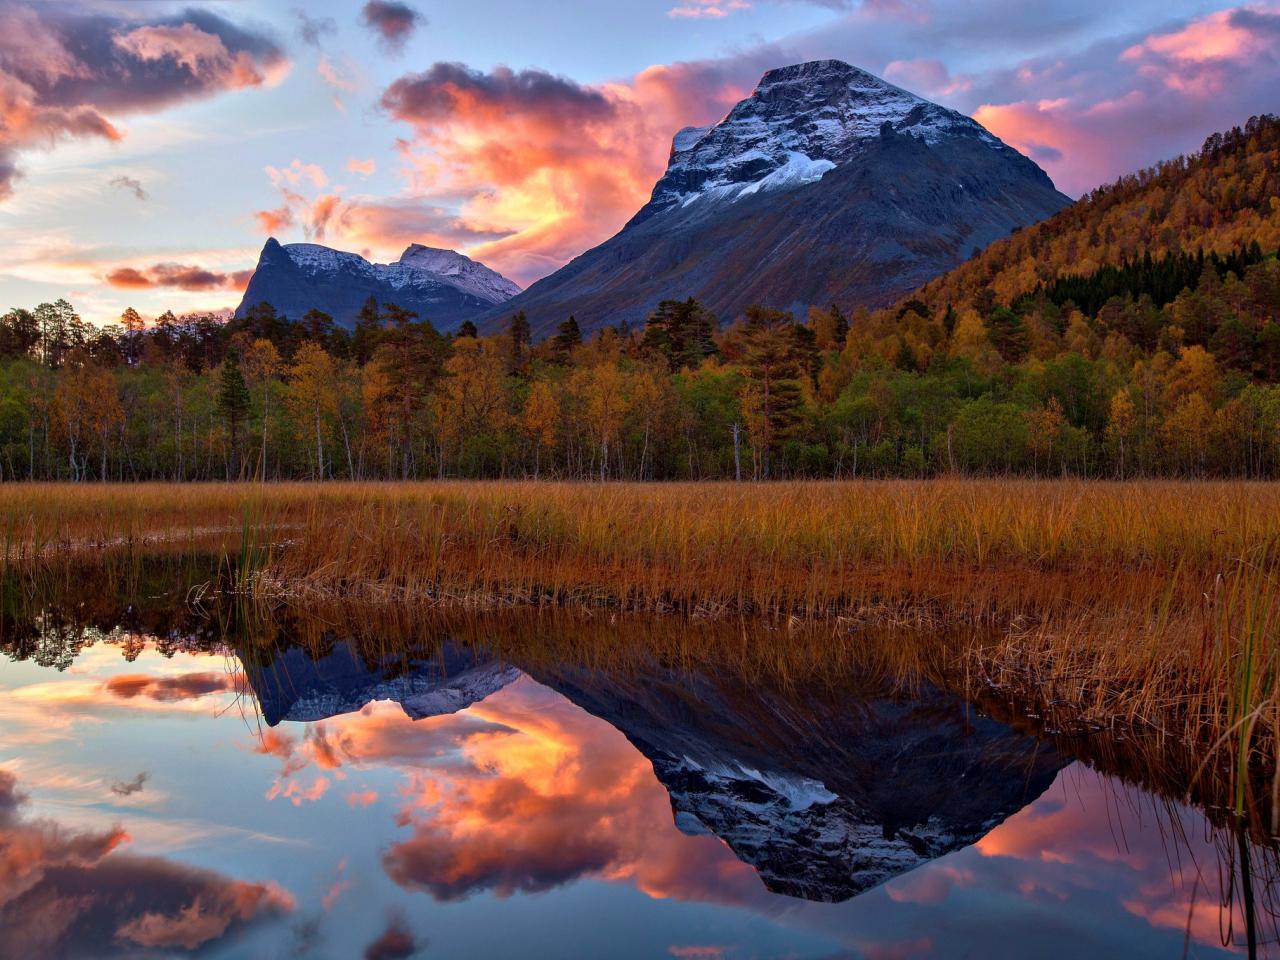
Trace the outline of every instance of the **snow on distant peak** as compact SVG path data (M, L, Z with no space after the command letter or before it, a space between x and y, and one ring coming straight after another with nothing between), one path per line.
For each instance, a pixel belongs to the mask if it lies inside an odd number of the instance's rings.
M443 284L490 304L504 303L522 291L520 287L490 268L454 251L411 244L397 262L388 264L374 263L359 255L311 243L292 243L281 247L292 262L301 269L313 275L343 273L390 285L394 289L422 289Z
M521 289L517 284L488 267L452 250L429 247L414 243L406 249L398 262L403 265L428 272L449 280L457 287L494 302L504 302L520 293Z
M952 136L977 136L995 148L1003 145L969 117L930 102L858 68L836 60L821 60L770 70L763 77L751 97L739 102L721 122L709 127L687 127L675 135L668 170L656 186L646 212L650 214L674 206L687 206L701 199L735 199L770 190L787 189L813 181L861 153L888 123L895 132L911 135L931 144Z

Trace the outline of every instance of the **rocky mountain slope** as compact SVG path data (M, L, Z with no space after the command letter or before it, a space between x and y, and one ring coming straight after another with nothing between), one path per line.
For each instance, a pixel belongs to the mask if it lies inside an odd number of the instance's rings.
M1014 230L1048 217L1070 203L1039 167L965 116L925 100L840 61L817 61L769 71L752 94L715 126L681 130L674 139L669 164L648 202L615 237L587 252L485 317L482 329L499 330L514 311L525 310L536 336L545 335L572 312L585 330L624 320L640 324L660 299L697 296L725 321L753 302L792 310L812 304L887 304Z
M520 287L491 269L456 252L411 244L394 264L375 264L356 254L338 251L322 245L302 243L282 245L273 238L267 240L235 316L244 316L251 307L266 302L291 319L299 319L313 308L330 314L339 325L352 327L360 308L371 295L381 304L392 303L413 312L446 332L519 294Z

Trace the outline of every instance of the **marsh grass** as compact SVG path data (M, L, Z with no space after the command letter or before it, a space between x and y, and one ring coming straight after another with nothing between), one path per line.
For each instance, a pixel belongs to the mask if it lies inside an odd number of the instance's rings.
M672 614L691 639L667 654L737 656L736 669L783 677L803 670L841 674L846 653L880 632L898 635L896 653L971 697L1005 699L1041 716L1048 731L1110 736L1198 759L1184 779L1232 783L1229 809L1245 818L1258 782L1280 792L1280 708L1277 627L1280 617L1280 484L1228 483L941 480L760 485L495 483L67 486L0 486L0 519L5 523L5 561L56 578L71 558L115 565L124 575L145 556L223 556L222 588L251 604L359 605L385 614L421 607L480 612L576 610L622 622L643 615ZM607 631L579 656L617 657L618 641ZM749 657L734 635L762 636Z

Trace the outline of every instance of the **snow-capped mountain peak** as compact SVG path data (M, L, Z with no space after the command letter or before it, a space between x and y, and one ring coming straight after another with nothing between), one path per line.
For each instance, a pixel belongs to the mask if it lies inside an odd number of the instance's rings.
M683 128L673 140L669 167L637 221L672 207L686 207L702 199L734 200L761 192L789 188L812 182L857 156L888 127L895 133L909 134L929 144L954 136L977 136L994 149L1008 149L972 119L932 103L859 68L837 60L821 60L774 69L765 73L752 95L735 106L722 121L709 127Z
M237 313L240 317L257 304L268 303L280 313L296 318L315 308L330 314L339 325L351 327L369 297L383 305L393 303L448 331L521 293L520 287L488 267L454 251L411 244L396 263L373 263L363 256L313 243L280 244L273 238L266 243Z

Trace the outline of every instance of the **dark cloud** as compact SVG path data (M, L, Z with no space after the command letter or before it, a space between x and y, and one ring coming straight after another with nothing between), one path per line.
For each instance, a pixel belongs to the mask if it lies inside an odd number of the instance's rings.
M361 19L363 23L377 34L382 44L392 52L400 52L411 35L420 26L425 25L426 20L419 12L409 5L393 0L368 0L362 8Z
M379 937L367 945L363 953L364 960L406 960L417 955L427 944L419 942L408 926L403 916L394 914L388 918L387 927Z
M142 674L118 675L107 680L105 686L115 696L126 699L144 696L159 702L169 702L195 698L230 689L234 678L224 673L194 672L173 676L154 676ZM151 282L151 286L177 286L183 289L199 290L215 288L225 283L227 275L210 273L199 268L167 264L151 268L154 276L166 277L168 281L158 280Z
M130 796L139 792L143 789L149 776L146 771L138 773L131 781L121 781L113 782L110 786L111 792L119 796L124 797Z
M326 17L318 18L311 18L304 9L296 8L293 12L298 22L297 29L297 35L302 42L310 46L319 48L324 37L336 35L337 31L337 25L334 19Z
M456 62L439 62L424 72L404 76L392 83L383 94L381 105L395 118L424 128L454 120L460 115L509 114L553 124L562 129L574 129L583 122L600 122L614 116L615 106L602 92L581 85L569 79L536 69L515 71L503 66L486 73Z
M75 3L10 2L0 3L0 199L11 193L19 172L15 157L23 150L49 147L66 139L91 138L118 140L124 136L113 119L117 115L158 110L180 102L228 90L261 85L282 73L288 63L283 52L269 36L236 25L211 11L197 10L152 18L128 19Z
M243 290L252 274L252 270L220 272L193 265L173 263L158 263L147 268L121 267L108 272L104 278L109 285L123 289L148 289L165 287L194 292L216 290ZM230 688L230 678L215 674L193 674L180 677L153 678L144 676L120 676L108 681L108 689L122 697L130 697L143 693L157 700L188 698Z
M141 857L119 852L130 838L122 828L80 833L48 821L21 818L21 801L13 774L0 770L0 918L4 956L41 958L47 960L89 956L105 958L136 956L139 950L160 950L167 954L194 951L223 939L237 928L292 910L293 898L275 886L242 882L209 871L154 857Z
M109 185L126 191L132 193L139 201L145 201L150 198L142 183L138 179L123 175L116 177L109 181Z

